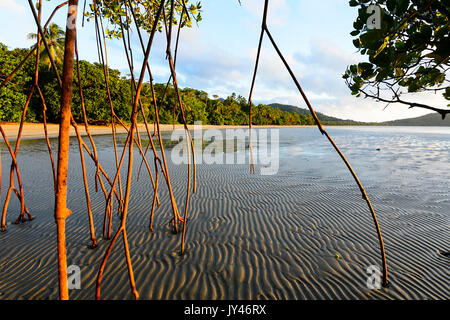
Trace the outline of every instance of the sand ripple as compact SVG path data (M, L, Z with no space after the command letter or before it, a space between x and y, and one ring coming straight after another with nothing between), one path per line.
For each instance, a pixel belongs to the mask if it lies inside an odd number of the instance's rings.
M182 258L178 254L180 237L172 234L167 226L171 211L164 183L159 192L162 205L156 211L153 234L148 231L149 216L152 202L152 193L148 175L142 175L140 183L133 188L127 232L137 287L142 299L450 299L449 258L439 254L439 250L447 250L450 242L449 224L450 189L444 186L424 197L422 185L403 177L404 184L400 183L400 177L393 174L389 184L380 174L363 174L362 178L375 207L384 237L391 285L388 289L370 290L366 287L367 267L380 264L378 242L370 214L351 178L334 158L323 162L314 155L306 159L301 154L293 166L289 159L283 160L279 174L274 176L250 175L248 165L198 165L198 193L192 196L187 235L186 253ZM8 224L8 232L0 234L0 299L54 299L58 298L52 189L49 172L48 155L36 151L32 154L23 153L18 161L33 161L33 167L23 166L22 174L25 184L27 204L37 219L23 225ZM96 169L89 167L94 218L99 245L95 250L89 249L89 231L81 177L78 172L79 156L74 150L70 158L74 166L70 174L69 208L74 212L67 222L68 263L80 266L82 273L82 289L70 291L70 299L93 299L98 268L109 242L101 238L104 204L103 195L94 193L93 176ZM102 297L106 299L132 299L121 240L118 242L109 259L103 278ZM176 198L183 213L184 207L186 167L171 165L170 170ZM113 167L113 159L107 147L99 151L106 168ZM15 219L19 206L14 198L8 212L8 221ZM118 227L118 217L114 216L113 231Z

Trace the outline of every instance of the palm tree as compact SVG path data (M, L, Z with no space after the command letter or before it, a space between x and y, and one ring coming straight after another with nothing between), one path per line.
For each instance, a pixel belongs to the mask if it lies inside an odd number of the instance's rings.
M61 64L63 60L65 40L65 33L57 24L53 23L45 31L45 38L48 44L50 51L51 56L56 64ZM43 45L41 45L40 50L40 60L47 64L49 69L51 68L51 62L47 51ZM38 34L33 33L28 34L28 39L36 39ZM37 45L35 45L31 48L33 48Z

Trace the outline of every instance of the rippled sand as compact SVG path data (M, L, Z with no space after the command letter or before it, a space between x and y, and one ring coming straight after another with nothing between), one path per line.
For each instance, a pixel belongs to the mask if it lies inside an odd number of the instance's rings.
M142 299L450 299L450 259L439 252L450 249L450 203L448 138L397 135L359 134L331 130L361 178L378 216L385 244L391 287L371 291L366 286L368 266L380 264L378 242L370 213L350 175L328 144L312 127L281 132L281 148L280 169L277 175L261 176L257 164L255 175L249 175L249 165L198 165L198 192L191 197L185 256L178 256L180 235L173 235L167 225L172 215L167 190L161 179L159 193L161 205L156 212L153 234L147 230L153 194L147 171L143 170L139 182L134 184L127 223L127 230L137 288ZM21 225L12 224L19 210L18 200L12 198L8 214L8 231L0 234L0 299L58 299L55 224L53 218L53 200L50 168L45 143L41 140L29 140L23 144L19 158L27 205L36 219ZM67 242L68 264L79 265L82 273L81 290L70 291L70 299L94 299L97 271L109 242L101 238L104 207L104 197L94 192L94 166L89 166L89 178L98 245L97 249L89 249L89 228L76 141L72 141L69 200L68 207L74 212L67 220ZM102 284L102 299L131 299L122 242L118 241L108 261ZM180 211L184 212L185 185L187 168L171 164L169 169ZM102 163L110 173L114 160L108 136L96 137ZM2 204L7 186L9 160L2 145ZM113 232L120 221L115 215Z

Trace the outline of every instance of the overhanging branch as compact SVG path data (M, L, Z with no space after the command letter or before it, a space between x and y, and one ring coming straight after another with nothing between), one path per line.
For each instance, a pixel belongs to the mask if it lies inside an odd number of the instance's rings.
M394 93L394 99L388 99L380 97L379 94L373 94L369 93L362 89L359 89L360 92L367 98L367 97L375 99L389 104L394 103L398 103L402 104L407 105L411 108L421 108L431 110L438 113L442 116L442 119L445 119L445 116L450 113L450 109L443 109L420 103L414 102L410 102L400 99L399 95L396 93Z

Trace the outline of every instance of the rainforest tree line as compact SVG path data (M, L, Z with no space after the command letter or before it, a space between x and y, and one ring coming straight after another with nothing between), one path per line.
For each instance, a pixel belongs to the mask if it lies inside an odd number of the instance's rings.
M210 98L206 92L189 88L185 88L180 91L184 105L187 123L191 124L195 121L201 121L205 124L222 125L248 125L248 115L249 107L246 98L233 94L225 99L220 99L216 96ZM93 124L107 124L110 120L110 108L107 93L103 79L103 70L100 64L80 60L80 69L83 92L88 120ZM32 84L35 65L34 59L29 59L9 83L0 90L0 122L19 122L22 115L22 109ZM313 125L313 119L308 115L303 115L260 104L254 107L252 122L256 125ZM117 115L124 120L130 117L133 100L130 79L124 76L117 70L109 69L109 84L114 108ZM60 92L56 78L46 59L42 57L39 68L39 81L47 103L47 122L59 122ZM171 85L165 90L166 84L155 84L156 95L160 108L159 115L161 123L182 123L181 115L177 107L173 113L175 97L174 89ZM14 69L31 49L15 49L9 50L5 44L0 43L0 81L4 80ZM36 92L31 100L26 122L42 122L42 104ZM154 112L152 106L152 97L150 85L144 83L141 95L141 100L150 121L154 120ZM82 121L81 99L78 90L77 77L74 77L72 113L76 121ZM58 63L58 69L63 67ZM58 49L54 48L57 56Z

